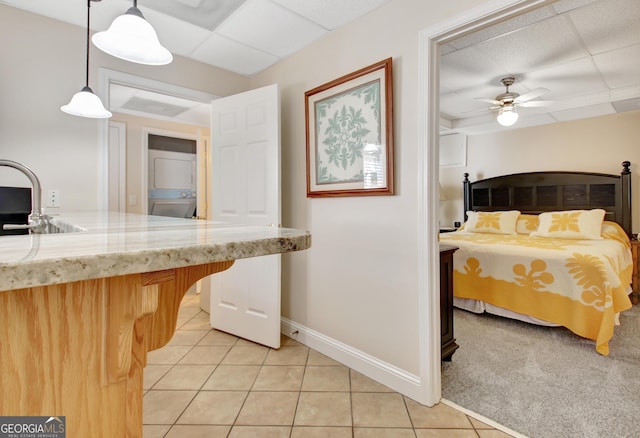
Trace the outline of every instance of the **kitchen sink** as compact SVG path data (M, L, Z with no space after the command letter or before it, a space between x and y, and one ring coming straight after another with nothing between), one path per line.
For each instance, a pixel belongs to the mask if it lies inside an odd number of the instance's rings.
M76 225L71 224L61 221L54 217L45 214L47 225L45 233L48 234L69 233L82 232L88 231L86 229Z

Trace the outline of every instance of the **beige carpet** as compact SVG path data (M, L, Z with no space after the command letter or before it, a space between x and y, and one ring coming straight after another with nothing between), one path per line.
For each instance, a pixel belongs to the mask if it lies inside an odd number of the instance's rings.
M541 327L486 314L480 315L456 309L454 317L454 333L460 347L453 356L452 363L443 362L442 373L443 397L532 438L591 438L640 437L640 314L640 306L635 306L620 316L621 321L610 344L610 355L605 357L596 353L594 342L580 338L564 328Z

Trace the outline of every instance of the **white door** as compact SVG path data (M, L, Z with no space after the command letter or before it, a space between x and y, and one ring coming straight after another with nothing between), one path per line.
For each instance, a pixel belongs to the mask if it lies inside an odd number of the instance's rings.
M211 150L211 184L210 219L229 223L266 226L280 224L280 147L279 92L276 84L214 101L212 105ZM280 315L281 311L280 282L280 255L266 256L237 260L229 270L213 275L211 279L211 325L215 328L273 348L280 348Z

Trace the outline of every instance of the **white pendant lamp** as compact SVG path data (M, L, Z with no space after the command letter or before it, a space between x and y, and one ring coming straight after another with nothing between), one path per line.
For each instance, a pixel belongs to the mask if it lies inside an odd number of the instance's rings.
M497 118L497 122L501 125L506 127L511 126L517 122L519 116L514 105L510 104L504 104L499 110Z
M105 109L99 97L95 95L89 86L89 64L90 10L90 5L91 1L101 1L99 0L87 0L87 26L86 49L86 83L82 90L74 94L71 100L68 104L61 107L62 111L68 114L81 117L94 118L110 118L113 114Z
M133 0L133 7L129 8L126 13L116 18L107 31L95 33L92 38L93 44L101 50L115 57L131 62L149 65L166 65L173 61L173 55L160 44L155 31L149 22L145 20L143 14L137 7L137 0Z

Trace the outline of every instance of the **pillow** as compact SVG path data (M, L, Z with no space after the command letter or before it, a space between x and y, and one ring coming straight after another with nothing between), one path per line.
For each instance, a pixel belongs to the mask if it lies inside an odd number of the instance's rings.
M532 231L533 232L537 230L539 225L539 219L538 215L532 214L521 214L518 219L516 223L516 232L519 234L525 234L529 235Z
M576 210L541 213L539 216L539 226L537 231L531 233L530 236L569 239L590 239L588 240L602 239L601 232L605 211L601 209L595 209L591 210Z
M602 225L601 231L601 235L603 239L611 239L619 241L623 243L626 247L630 247L630 240L628 236L622 227L618 223L610 221L604 221Z
M478 212L477 212L469 211L467 214L468 219L464 228L466 232L500 234L516 234L516 221L520 215L519 211Z

